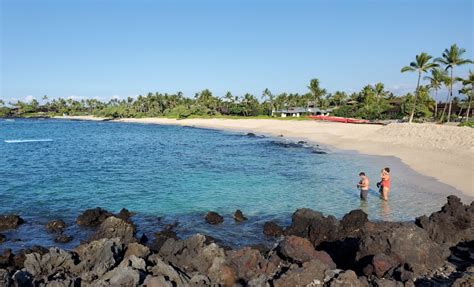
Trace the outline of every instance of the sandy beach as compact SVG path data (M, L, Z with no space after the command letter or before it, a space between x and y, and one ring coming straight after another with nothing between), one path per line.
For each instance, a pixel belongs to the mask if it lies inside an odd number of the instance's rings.
M123 122L178 125L247 132L276 136L282 135L287 138L303 139L313 143L317 143L345 150L351 150L370 155L394 156L421 174L432 177L459 190L468 196L474 196L474 166L473 162L474 140L474 128L429 124L391 124L386 126L374 125L359 125L311 121L302 121L259 119L190 119L180 120L161 118L147 118L129 119L119 119L114 121ZM104 119L87 116L80 117L58 117L60 118L84 120L102 120Z

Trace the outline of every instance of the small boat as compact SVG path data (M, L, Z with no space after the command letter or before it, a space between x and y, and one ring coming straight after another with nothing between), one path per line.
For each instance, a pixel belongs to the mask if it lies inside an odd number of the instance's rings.
M314 119L334 122L345 123L364 124L368 124L372 123L368 120L360 119L349 118L332 116L318 115L312 115L307 117Z

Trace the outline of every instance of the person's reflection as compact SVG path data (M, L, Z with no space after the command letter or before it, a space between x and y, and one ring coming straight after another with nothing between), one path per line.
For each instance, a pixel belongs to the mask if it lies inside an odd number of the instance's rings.
M380 216L382 220L387 221L391 221L391 217L390 208L388 201L382 200L380 200Z

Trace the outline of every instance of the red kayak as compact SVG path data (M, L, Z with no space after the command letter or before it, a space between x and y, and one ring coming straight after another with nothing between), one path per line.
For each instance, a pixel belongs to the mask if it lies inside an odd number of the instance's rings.
M371 122L368 120L360 119L348 118L331 116L317 115L312 115L307 117L318 120L322 120L334 122L346 123L363 124L367 124Z

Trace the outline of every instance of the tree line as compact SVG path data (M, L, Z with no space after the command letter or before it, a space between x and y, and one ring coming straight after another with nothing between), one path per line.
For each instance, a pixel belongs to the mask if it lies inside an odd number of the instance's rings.
M307 93L281 93L276 95L266 88L259 98L249 93L239 97L229 92L218 97L207 89L195 94L194 98L186 97L180 91L174 94L150 93L133 98L102 101L95 99L87 99L79 100L59 98L50 100L47 95L42 98L41 103L34 99L30 102L6 103L0 99L0 116L57 115L82 115L87 114L105 117L119 118L130 117L162 117L185 118L193 116L203 117L230 116L252 117L259 116L271 116L273 111L302 107L316 107L322 110L330 110L332 115L376 120L385 119L407 119L410 123L414 120L433 120L443 122L464 116L465 121L469 120L473 90L474 73L470 71L466 78L456 77L455 70L458 66L474 63L470 60L462 58L466 50L453 45L442 53L441 57L435 58L423 52L416 56L414 61L402 68L401 72L415 72L417 76L417 83L415 91L398 97L386 90L384 84L380 83L363 87L360 91L349 94L342 91L328 93L326 89L322 88L318 79L310 80ZM442 109L438 112L438 105L434 99L442 87L447 87L448 94ZM454 86L458 81L463 86L458 91L458 97L454 96ZM458 107L458 114L453 113L453 107Z

